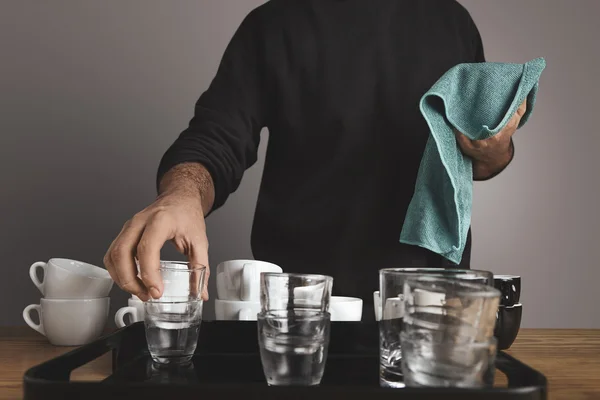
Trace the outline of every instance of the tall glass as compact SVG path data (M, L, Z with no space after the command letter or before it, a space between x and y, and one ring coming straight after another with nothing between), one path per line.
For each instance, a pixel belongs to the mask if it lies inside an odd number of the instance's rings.
M403 328L404 306L404 283L407 278L419 276L433 276L444 277L482 283L489 286L493 286L494 282L492 273L488 271L434 268L390 268L380 270L379 275L380 281L381 319L379 323L380 365L380 385L384 387L392 387L397 388L404 387L401 363L402 355L400 343L400 334Z
M262 312L266 312L284 310L314 310L328 313L333 283L333 278L329 276L309 274L277 273L261 273L261 280L260 299Z

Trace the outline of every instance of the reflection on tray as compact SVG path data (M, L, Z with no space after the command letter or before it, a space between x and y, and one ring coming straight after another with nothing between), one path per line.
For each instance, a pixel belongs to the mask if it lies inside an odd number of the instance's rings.
M147 354L136 359L114 372L115 373L104 382L138 382L170 384L227 383L262 383L266 385L259 354L212 354L196 355L189 366L158 368L152 363L151 357ZM327 364L321 386L330 384L359 385L367 385L378 384L378 358L374 356L355 356L333 355L328 357ZM365 370L373 373L365 374Z

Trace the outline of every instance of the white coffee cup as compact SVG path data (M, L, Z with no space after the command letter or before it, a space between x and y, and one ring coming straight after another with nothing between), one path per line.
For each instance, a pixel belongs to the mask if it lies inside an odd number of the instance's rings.
M263 272L270 272L281 273L282 269L278 266L268 262L253 260L231 260L220 263L217 267L216 284L217 282L217 299L225 300L259 301L260 287L260 274Z
M46 262L37 262L31 265L29 272L33 282L47 299L70 299L99 298L108 297L110 291L114 283L107 270L90 264L74 260L58 258L54 258ZM43 277L41 281L38 278L37 273L38 269L43 270Z
M234 300L225 300L215 299L215 310L216 320L228 320L251 321L257 321L257 315L261 309L260 301L251 302Z
M330 305L329 309L331 321L361 321L363 308L363 300L359 298L339 296L332 296L330 300Z
M89 343L101 335L105 327L109 311L110 299L109 297L94 299L41 299L40 304L32 304L23 309L23 317L26 323L32 328L47 337L51 344L59 346L77 346ZM36 324L31 318L30 314L33 309L38 312L40 323Z
M125 318L129 313L131 323L139 322L144 320L145 313L144 308L144 303L140 299L135 296L128 299L128 306L120 308L115 315L115 323L118 328L122 328L126 326Z

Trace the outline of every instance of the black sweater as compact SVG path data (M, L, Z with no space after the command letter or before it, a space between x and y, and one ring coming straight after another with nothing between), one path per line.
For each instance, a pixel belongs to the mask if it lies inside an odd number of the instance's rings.
M254 10L246 17L228 45L215 78L196 104L194 116L188 127L167 151L160 164L158 178L179 162L201 162L212 175L215 186L214 210L224 204L229 194L237 189L245 170L256 162L261 128L269 128L269 142L253 227L251 242L254 258L277 263L287 272L323 273L334 276L334 294L361 297L368 303L372 303L372 292L378 288L378 269L385 267L419 266L455 267L441 257L424 249L399 243L400 232L413 191L421 158L429 133L418 107L420 97L450 68L459 63L485 61L479 33L468 12L454 0L271 0ZM470 267L470 235L461 266Z

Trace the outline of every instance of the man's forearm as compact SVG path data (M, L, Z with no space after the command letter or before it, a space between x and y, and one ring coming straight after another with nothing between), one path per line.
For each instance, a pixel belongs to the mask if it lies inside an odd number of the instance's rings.
M205 216L209 213L213 206L215 195L214 184L211 176L207 169L202 164L189 162L180 164L175 166L165 173L160 182L159 187L159 196L168 193L174 192L187 193L193 195L198 195L202 205L203 211Z

